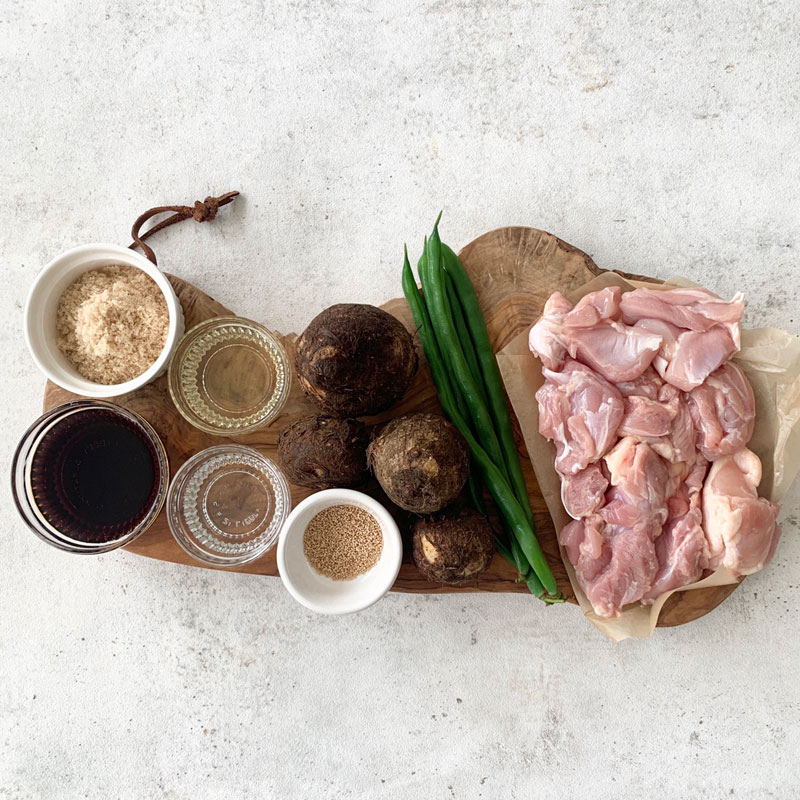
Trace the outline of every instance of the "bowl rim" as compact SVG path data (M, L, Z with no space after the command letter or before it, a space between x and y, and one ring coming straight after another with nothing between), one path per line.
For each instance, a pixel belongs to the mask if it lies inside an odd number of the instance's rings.
M117 397L135 390L147 384L163 371L182 332L183 324L183 311L176 293L169 280L161 269L139 253L127 247L111 243L96 242L76 246L62 252L49 261L38 273L27 294L23 315L23 330L28 349L37 366L47 379L66 390L84 397L95 399ZM37 298L51 280L75 258L88 260L111 251L124 265L139 269L149 276L159 288L166 302L169 319L169 326L165 343L159 356L143 373L128 381L116 384L101 384L83 378L80 385L51 370L34 344L32 332L35 316L33 308Z
M384 505L369 495L353 489L333 488L314 493L299 503L291 512L284 523L279 536L276 556L279 574L284 585L292 597L305 607L317 613L333 616L350 614L365 610L373 605L390 591L395 582L401 568L403 556L403 544L398 525ZM393 544L396 562L392 567L389 574L390 580L380 593L369 595L342 608L334 610L315 601L298 589L291 576L286 564L285 551L288 538L303 532L297 521L301 514L310 507L319 506L320 510L338 504L347 504L350 501L355 501L369 508L380 524L385 548L388 540Z

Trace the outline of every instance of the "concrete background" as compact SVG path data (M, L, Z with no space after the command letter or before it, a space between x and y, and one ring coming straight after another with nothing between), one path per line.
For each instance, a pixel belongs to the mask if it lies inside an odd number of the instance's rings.
M283 330L302 328L316 311L335 301L379 302L398 295L402 243L417 249L440 207L445 209L442 234L455 247L500 224L526 224L548 229L592 254L598 264L662 276L679 273L726 294L746 290L748 325L772 324L799 333L798 11L795 2L396 2L253 2L249 0L5 2L0 7L1 368L0 445L6 470L19 436L38 413L43 383L24 347L21 328L25 292L42 264L67 247L95 240L125 243L134 217L150 205L190 201L237 187L244 195L211 226L183 225L161 235L155 245L164 268L184 276L241 313ZM315 617L294 603L278 581L171 566L122 553L91 559L65 556L38 542L17 519L7 487L0 494L0 798L506 798L521 797L795 798L800 780L799 608L800 596L799 492L796 486L783 507L784 537L774 563L706 619L644 640L611 646L572 607L547 610L526 596L388 597L371 610L344 620Z

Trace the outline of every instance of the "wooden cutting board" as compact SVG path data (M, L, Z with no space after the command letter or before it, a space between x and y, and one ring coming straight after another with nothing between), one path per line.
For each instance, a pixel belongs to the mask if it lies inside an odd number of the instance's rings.
M533 228L509 227L489 232L468 244L459 255L475 286L496 352L537 318L548 296L557 288L566 294L602 272L587 254L548 233ZM159 433L167 449L172 475L195 452L223 441L237 441L256 448L275 460L277 438L281 429L299 416L317 411L295 383L284 413L270 426L252 434L232 439L207 435L188 424L173 407L164 375L148 386L115 400L145 417ZM497 554L489 570L470 586L449 588L425 581L411 561L409 547L393 590L418 593L491 592L527 592L525 585L515 582L515 570ZM561 591L572 598L571 588L560 557L554 528L538 487L530 461L518 434L520 450L540 542L549 559ZM733 585L673 594L665 606L658 625L673 626L696 619L718 606L737 586ZM198 566L174 541L163 510L151 528L126 549L135 553L167 561ZM233 312L181 278L169 276L183 306L187 329L208 318ZM371 423L414 411L439 411L439 406L425 359L404 400L389 413L365 420ZM278 574L274 550L257 561L236 571L274 576ZM48 381L45 391L44 409L79 398ZM388 302L382 307L400 319L410 331L414 329L410 311L403 297ZM312 492L306 488L291 486L294 505ZM291 359L297 334L281 336ZM375 482L364 489L391 507ZM405 513L393 508L402 530L407 531L410 520ZM400 267L398 263L397 282L400 286Z

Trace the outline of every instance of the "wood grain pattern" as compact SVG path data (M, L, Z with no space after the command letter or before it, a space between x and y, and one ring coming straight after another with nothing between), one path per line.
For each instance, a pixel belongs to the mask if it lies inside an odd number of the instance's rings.
M567 293L602 272L588 255L546 232L530 228L512 227L491 231L466 246L459 255L475 286L495 350L499 349L538 317L546 300L555 288ZM274 460L278 433L287 423L316 410L294 383L285 412L270 426L249 435L232 439L210 436L190 426L173 407L164 375L149 385L116 401L142 415L153 425L166 446L173 474L186 459L203 448L226 441L236 441L255 447ZM394 588L395 592L444 593L484 591L505 592L527 592L525 586L515 581L515 570L498 555L487 572L471 585L463 587L442 587L424 580L411 561L409 547ZM542 546L548 556L561 590L571 598L572 592L559 555L555 531L537 484L533 469L517 430L524 472ZM735 585L675 594L665 606L659 625L668 626L681 624L707 614L735 589ZM200 567L173 540L163 510L151 528L126 549L144 556ZM230 314L229 309L178 277L169 276L184 309L187 329L209 317ZM389 413L365 420L373 424L410 411L439 411L439 406L424 358L406 398ZM256 562L236 571L273 576L278 574L274 550ZM44 410L78 397L48 382L44 398ZM394 299L382 306L414 331L410 312L404 299ZM312 492L306 488L291 486L294 505ZM376 482L363 488L391 507ZM405 533L411 520L404 512L392 508ZM296 334L281 337L292 359Z

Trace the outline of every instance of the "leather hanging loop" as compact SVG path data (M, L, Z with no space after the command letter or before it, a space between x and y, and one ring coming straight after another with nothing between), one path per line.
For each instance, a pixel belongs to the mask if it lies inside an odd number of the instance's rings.
M208 222L213 221L220 207L232 202L239 192L232 191L217 197L207 196L204 201L196 201L193 206L180 205L155 207L148 210L139 216L134 223L131 231L133 242L129 245L129 249L134 249L138 246L144 254L152 263L157 265L156 255L152 249L144 240L161 230L171 225L193 217L196 222ZM154 225L142 234L141 227L153 217L170 212L171 216Z

